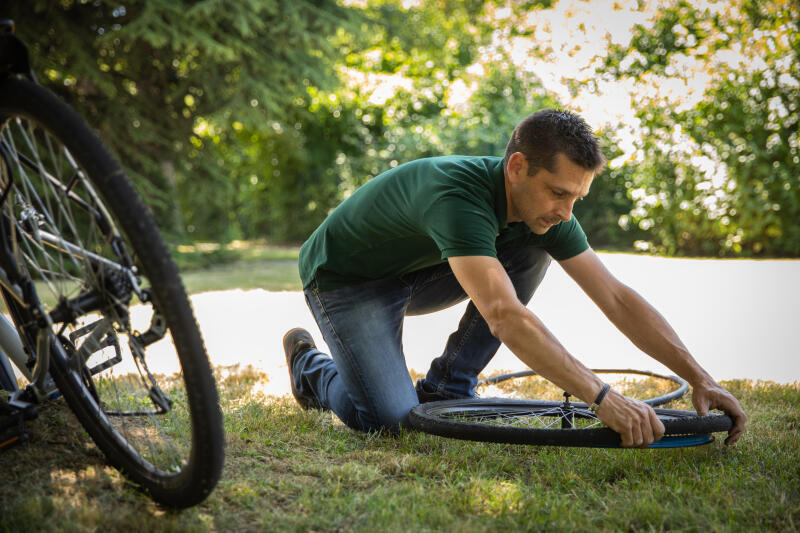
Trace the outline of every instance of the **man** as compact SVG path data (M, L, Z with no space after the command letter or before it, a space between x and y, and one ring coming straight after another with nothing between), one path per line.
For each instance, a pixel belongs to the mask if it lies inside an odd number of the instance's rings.
M696 362L669 325L644 299L609 273L592 250L572 210L575 201L587 195L594 176L606 164L595 138L582 118L564 111L544 110L530 115L515 128L503 158L454 156L423 159L398 166L369 181L334 210L301 248L299 265L306 299L333 357L320 353L308 332L297 327L286 334L284 344L294 396L303 408L331 409L346 425L359 430L397 429L417 402L474 396L477 377L502 343L536 372L589 404L598 403L597 417L621 435L623 446L646 446L662 437L665 428L650 407L612 391L592 372L571 356L526 306L553 257L605 313L608 318L641 349L691 383L693 404L700 415L718 407L733 417L735 423L725 443L733 445L744 429L746 417L736 399L721 387ZM415 388L407 372L402 347L402 329L404 316L430 313L450 306L466 298L470 301L456 331L449 337L444 351Z

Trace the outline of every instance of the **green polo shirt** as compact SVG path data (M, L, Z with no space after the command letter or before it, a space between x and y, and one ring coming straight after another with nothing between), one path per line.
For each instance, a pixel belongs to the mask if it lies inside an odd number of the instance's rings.
M449 257L475 255L497 257L497 249L502 247L533 246L542 248L557 260L569 259L588 248L586 236L575 218L550 228L544 235L533 234L524 223L506 224L507 211L502 157L445 156L417 160L401 165L374 178L358 189L329 215L302 246L299 261L300 277L305 288L315 279L319 290L324 291L377 279L399 275L441 263Z

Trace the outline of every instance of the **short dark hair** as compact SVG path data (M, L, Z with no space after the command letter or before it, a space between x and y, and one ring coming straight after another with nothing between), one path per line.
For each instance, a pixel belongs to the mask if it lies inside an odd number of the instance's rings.
M507 146L503 164L506 169L511 154L521 152L529 163L529 176L534 174L542 168L555 173L556 157L557 153L563 153L574 163L588 170L598 172L604 167L606 160L601 151L597 139L592 133L586 122L578 115L567 111L551 109L545 109L533 113L521 121L514 130Z

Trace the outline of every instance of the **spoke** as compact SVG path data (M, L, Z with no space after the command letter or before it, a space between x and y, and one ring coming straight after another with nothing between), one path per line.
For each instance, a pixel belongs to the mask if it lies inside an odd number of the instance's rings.
M27 118L15 116L0 131L1 150L9 157L0 162L0 185L7 194L2 213L10 222L8 230L13 254L22 275L35 282L34 289L44 312L51 313L60 305L67 307L88 297L95 311L54 325L53 333L65 340L60 358L68 357L67 372L73 372L85 389L72 394L89 394L105 414L98 414L113 438L124 439L129 447L157 468L169 472L178 471L188 462L192 441L186 397L177 354L168 341L152 349L144 346L138 351L120 340L138 338L138 318L129 309L133 293L141 295L142 287L150 286L152 280L140 279L137 267L138 251L131 248L94 186L88 173L61 140ZM98 320L104 320L89 341L80 330ZM172 402L167 412L159 413L163 400L149 396L153 389ZM173 367L164 366L164 359L171 359ZM159 313L151 302L150 313Z
M82 171L70 152L64 146L64 153L72 166L79 174L83 186L92 200L95 207L102 215L110 226L111 234L109 237L118 237L120 233L114 221L103 202L101 201L92 184L86 177L85 173Z
M34 203L39 205L40 209L34 213L38 212L44 216L50 223L51 227L56 227L52 216L45 206L32 184L28 173L20 163L19 156L16 159L17 164L18 178L24 188L24 193L21 198L30 197L36 200ZM21 135L31 144L18 118L17 125ZM36 156L39 166L39 173L45 173L44 169L41 165L41 161L37 152ZM27 206L23 204L19 206L22 208L22 213L25 213L34 206ZM44 253L45 260L52 261L49 254ZM82 268L77 262L73 260L75 267L79 269ZM32 225L38 225L37 221L33 220ZM15 148L12 138L12 148ZM19 230L23 229L21 224Z
M602 425L601 421L589 411L572 408L565 409L562 405L549 408L540 406L533 408L499 408L495 410L481 409L472 411L455 409L443 411L440 416L445 419L450 419L467 423L473 423L507 427L523 427L543 429L561 429L561 420L569 420L574 429L586 429Z
M51 268L53 268L54 262L40 243L27 238L16 240L25 250L20 252L24 257L29 267L33 268L35 272L39 274L42 280L50 287L54 294L59 294L53 283L45 274L47 272L52 272ZM37 255L32 247L37 248L40 252L38 255L44 259L47 264L43 269L36 259ZM25 234L17 224L17 235Z
M59 219L65 223L70 233L75 239L79 239L79 235L69 208L72 202L67 201L56 201L57 210L53 210L50 204L50 196L57 197L59 193L54 187L54 182L60 184L60 169L55 169L57 175L53 176L45 167L38 152L33 146L30 138L36 136L32 131L30 135L27 135L22 125L18 124L21 134L30 147L36 161L37 173L45 179L39 181L51 192L51 195L45 195L47 202L43 202L40 196L31 184L28 173L18 163L18 168L24 179L28 194L35 199L35 203L39 205L39 212L58 235L53 237L57 241L64 241L63 245L67 246L66 240L61 236L60 224L56 224L53 212L60 214ZM51 154L51 160L56 160L55 152L61 152L53 150L49 134L43 133ZM72 262L77 269L83 269L83 265L76 261L86 257L76 257L72 254ZM73 250L77 251L85 248L79 240L77 246ZM74 160L67 152L69 163L74 164ZM79 168L75 164L72 171L78 172ZM64 195L64 200L71 196L78 197L73 193L72 195ZM85 275L92 275L91 271L86 271ZM89 225L92 230L94 225ZM64 259L59 257L59 261Z

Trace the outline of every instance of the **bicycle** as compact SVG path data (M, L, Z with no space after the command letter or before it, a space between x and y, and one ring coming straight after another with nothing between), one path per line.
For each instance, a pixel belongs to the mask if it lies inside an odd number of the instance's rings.
M181 508L197 504L208 496L220 478L224 455L223 422L217 391L205 347L180 277L154 221L120 167L95 134L73 110L38 83L30 67L26 45L14 33L13 21L0 20L0 292L14 326L0 314L0 387L12 392L0 409L7 422L0 425L0 447L25 441L24 421L37 416L35 404L61 395L109 462L163 506ZM27 386L20 390L8 359L15 365Z

